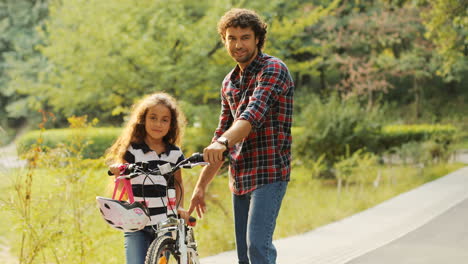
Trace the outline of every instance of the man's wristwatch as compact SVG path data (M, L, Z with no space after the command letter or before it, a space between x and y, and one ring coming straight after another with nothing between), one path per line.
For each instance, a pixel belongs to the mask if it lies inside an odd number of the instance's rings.
M224 145L226 148L227 151L229 148L228 139L222 136L220 137L215 141L217 142Z

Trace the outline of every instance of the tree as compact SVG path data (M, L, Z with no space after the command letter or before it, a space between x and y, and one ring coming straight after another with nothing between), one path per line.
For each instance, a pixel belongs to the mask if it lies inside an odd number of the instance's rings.
M389 78L398 74L397 66L402 53L412 49L415 43L413 40L421 34L421 23L414 8L389 8L379 7L373 9L369 9L366 13L352 12L348 15L345 26L337 27L333 32L338 36L334 39L337 55L332 60L342 71L342 77L335 87L349 96L360 96L367 99L368 108L375 104L375 100L381 94L386 93L394 87ZM382 57L394 59L393 63L387 63Z
M159 90L167 91L182 99L187 98L193 101L203 102L219 95L217 89L212 90L214 79L218 88L221 78L218 71L213 72L209 65L217 46L216 29L206 30L216 24L217 16L213 15L224 11L218 4L202 10L190 1L177 0L168 5L163 1L124 1L116 2L111 5L104 1L91 1L71 0L62 2L58 1L50 4L50 15L45 27L39 31L45 43L39 47L47 62L47 67L43 67L36 83L18 73L17 86L28 87L28 96L38 98L40 104L32 107L39 108L46 104L52 107L52 111L61 113L66 116L88 114L112 120L113 116L119 121L135 100L146 94Z
M43 71L37 84L31 84L35 93L43 95L42 101L50 104L54 112L59 112L66 116L86 114L108 120L121 120L135 100L146 94L158 90L163 90L173 94L178 98L193 104L217 102L219 95L219 87L224 76L235 64L227 55L216 31L216 23L223 13L231 7L231 1L221 0L215 3L211 1L199 1L196 6L190 0L177 0L168 5L163 1L140 1L136 4L129 0L117 2L110 6L105 2L95 0L89 1L71 0L52 3L50 7L50 17L42 34L45 41L40 50L47 60L49 66ZM290 25L295 24L294 31L295 36L302 36L305 27L309 27L329 9L320 8L310 14L301 7L300 12L292 14L284 14L281 23L277 24L272 15L281 13L284 7L302 6L305 1L292 1L276 0L274 1L248 2L241 1L237 4L243 7L261 10L270 21L273 51L279 51L275 55L283 57L279 49L275 50L275 42L282 46L290 35L280 37L281 32L287 32ZM293 45L286 45L284 50L295 52L301 41L296 41ZM286 59L293 57L295 53L288 53ZM289 21L289 17L295 17L295 20ZM294 68L296 63L290 63Z
M44 66L44 60L40 53L35 49L35 45L40 44L40 39L34 28L41 26L48 13L46 0L16 1L10 0L0 1L0 44L0 109L1 123L8 121L10 125L16 125L19 121L32 116L27 110L26 106L34 103L25 95L25 91L29 89L29 84L37 82L37 75ZM20 77L23 81L16 82Z
M266 50L271 53L284 59L294 76L297 86L303 89L307 88L307 80L309 76L319 76L320 65L325 61L323 54L327 52L328 46L321 43L319 39L315 38L314 32L319 22L325 17L333 15L340 1L335 0L324 6L307 3L302 3L294 6L295 10L287 16L288 10L284 5L277 9L279 15L276 19L271 21L271 27L268 44Z
M340 90L343 95L360 97L370 108L393 89L404 92L404 98L411 96L416 102L421 100L425 89L439 89L426 84L438 79L433 73L448 69L444 79L453 83L461 80L466 72L466 56L460 56L466 19L460 11L450 9L451 5L435 0L420 0L421 5L414 5L415 1L403 0L344 1L334 0L224 0L208 1L173 0L170 5L161 0L121 1L78 0L52 1L49 6L47 0L23 1L4 0L0 5L0 29L4 31L0 38L0 112L2 116L17 117L27 116L39 109L55 113L59 120L66 121L65 117L87 115L91 118L97 117L105 124L120 124L134 101L151 92L162 90L173 94L187 105L190 113L196 115L203 113L203 109L194 109L201 104L218 105L220 84L224 76L235 64L227 54L216 31L216 24L225 11L235 6L257 10L266 20L269 26L265 52L283 59L291 70L301 100L311 93L329 94L330 90ZM430 42L424 34L425 29L418 14L431 5L438 20L425 19L427 25L436 24L430 31ZM448 51L433 53L434 47L438 50L454 36L456 40ZM449 25L454 31L448 30L452 37L444 42L444 28ZM442 11L448 12L448 20L442 17ZM194 118L189 115L189 120L198 120L203 117Z
M448 82L453 81L460 82L462 78L468 70L468 2L461 0L426 0L423 16L426 28L427 28L426 37L433 41L435 45L435 50L440 57L440 66L436 73L441 76Z
M377 1L365 4L349 1L343 3L330 15L323 18L308 32L307 37L313 43L317 43L315 58L319 63L314 66L320 75L310 74L311 78L309 85L319 84L320 92L336 89L346 98L359 96L362 103L367 104L367 109L371 108L388 93L398 85L399 99L402 103L407 96L413 97L416 107L422 102L423 89L428 89L429 80L434 78L434 67L436 60L432 53L433 45L424 36L425 28L419 15L420 11L419 7L402 1ZM418 106L415 110L417 117L420 113ZM405 80L411 78L411 83ZM401 91L406 95L401 97Z

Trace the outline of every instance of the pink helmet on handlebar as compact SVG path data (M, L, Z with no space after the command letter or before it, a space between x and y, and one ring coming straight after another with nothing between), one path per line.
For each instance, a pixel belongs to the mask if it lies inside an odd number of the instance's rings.
M100 211L103 217L109 225L113 227L122 231L129 232L134 232L143 229L150 220L149 213L147 207L140 202L129 203L125 201L121 201L97 196L96 199L100 208Z

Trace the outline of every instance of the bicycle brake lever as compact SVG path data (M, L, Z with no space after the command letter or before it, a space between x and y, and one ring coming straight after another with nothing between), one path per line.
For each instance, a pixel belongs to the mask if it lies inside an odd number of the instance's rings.
M205 166L210 164L207 162L197 162L195 163L191 163L185 164L180 167L185 168L186 168L190 169L197 166Z

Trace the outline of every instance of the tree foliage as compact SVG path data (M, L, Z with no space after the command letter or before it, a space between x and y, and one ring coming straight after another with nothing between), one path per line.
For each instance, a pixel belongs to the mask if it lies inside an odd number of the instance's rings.
M0 29L3 33L0 37L0 113L8 118L31 117L39 109L54 112L62 124L66 124L66 116L87 115L91 118L98 117L102 124L120 124L135 100L146 94L159 90L169 92L184 102L192 124L199 123L205 110L197 108L203 105L217 108L220 84L224 76L235 64L227 54L216 31L216 24L225 11L233 7L253 8L266 19L268 30L265 52L284 60L292 72L300 99L314 93L325 95L336 89L347 98L357 96L369 109L385 100L396 100L398 104L405 104L409 100L418 105L433 92L447 88L437 85L440 80L448 81L455 92L451 96L460 91L468 71L466 56L466 10L464 2L455 0L386 1L292 0L261 0L257 1L233 0L199 1L175 0L168 4L164 0L120 1L114 2L91 0L48 1L44 0L18 1L5 0L0 3ZM416 111L416 117L421 110L420 106Z
M208 66L209 54L216 46L215 31L204 30L215 22L216 17L205 14L219 13L214 6L201 14L191 15L192 10L185 8L188 1L172 1L170 6L163 1L121 1L110 5L104 1L89 1L73 0L51 4L51 17L43 34L48 41L40 50L47 58L50 67L42 77L38 90L47 96L55 109L67 115L80 114L86 111L110 113L115 116L125 113L136 98L157 90L163 90L182 98L203 101L218 96L209 88L212 85Z
M13 120L24 117L28 117L27 109L33 102L32 98L38 95L28 97L29 91L37 80L37 75L44 66L43 56L35 48L36 45L42 42L35 28L40 27L48 14L47 0L16 1L10 0L4 0L0 2L0 106L0 116L9 117ZM6 118L1 118L0 123L6 122Z
M460 81L468 69L468 2L461 0L427 0L423 15L427 29L426 36L433 41L436 47L436 51L440 58L440 64L436 73L442 76L448 81L456 80Z

